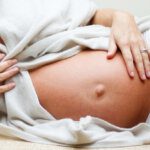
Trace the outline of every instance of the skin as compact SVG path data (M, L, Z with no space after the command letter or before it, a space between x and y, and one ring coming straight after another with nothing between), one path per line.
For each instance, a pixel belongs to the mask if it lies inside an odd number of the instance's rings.
M134 17L133 15L128 12L120 11L112 9L99 9L101 10L97 10L97 11L92 19L89 24L99 24L107 27L111 27L111 33L107 58L113 58L118 50L120 50L124 59L126 67L128 72L131 77L134 77L134 68L135 66L137 70L140 78L142 79L140 80L144 80L147 78L145 77L150 78L150 63L149 59L150 53L141 53L140 51L144 49L148 49L148 48L142 37L141 33L138 28L135 22Z
M74 57L53 64L49 64L40 68L30 71L29 72L41 104L44 107L57 118L61 118L68 117L77 120L82 116L90 115L101 118L121 127L130 127L140 122L144 122L150 112L149 107L149 81L145 82L140 81L146 79L146 74L149 78L150 65L149 67L149 58L147 53L140 53L140 49L145 49L145 44L131 14L125 12L108 9L103 9L96 12L90 23L93 24L99 24L112 27L112 30L110 40L109 52L107 58L113 58L116 53L116 57L111 62L105 58L106 56L103 52L83 52ZM1 83L10 77L10 73L7 72L9 67L13 65L12 60L8 60L0 64L1 72L0 70L1 79ZM6 85L1 85L0 87L1 93L3 93L11 89ZM125 64L129 74L133 79L128 76L125 70ZM17 68L15 73L11 73L11 77L18 72ZM121 53L117 52L117 49L120 49ZM137 77L139 73L141 80ZM134 62L136 66L136 70L134 67ZM1 58L5 57L1 54Z
M140 50L146 48L146 46L143 40L140 32L137 27L133 16L127 12L120 11L111 9L99 9L101 10L97 10L95 14L91 20L90 20L89 24L99 24L104 26L111 27L112 30L110 38L110 42L108 52L107 58L110 59L114 57L117 51L117 47L122 53L122 55L125 61L125 64L127 68L128 74L129 72L130 77L134 78L134 62L139 75L142 81L146 79L145 73L147 76L147 78L150 78L150 66L149 57L147 53L140 53ZM9 83L11 84L5 86L5 83L1 83L11 77L7 75L9 74L4 73L13 63L8 62L8 64L0 64L0 68L4 68L6 69L2 69L0 73L2 74L2 76L0 82L0 94L1 94L10 90L14 88L15 87L15 83ZM12 77L14 75L19 72L19 68L16 68L16 73L14 70L14 74L12 73L11 72ZM4 54L0 54L0 59L2 59L6 56ZM0 36L0 43L4 44L4 42ZM2 66L5 65L5 67Z
M15 67L14 67L10 69L9 68L13 66L13 65L17 63L17 60L15 59L11 59L13 60L8 60L0 64L0 94L2 94L14 88L15 87L15 83L14 82L6 83L8 84L3 84L4 81L12 77L18 73L19 72L19 68ZM1 54L0 55L0 61L3 57L4 58L5 55Z
M9 91L15 87L15 83L13 82L5 84L3 84L3 82L15 75L19 72L19 68L17 67L13 67L12 66L16 64L17 62L17 60L16 59L12 59L10 60L5 61L1 63L0 64L0 95L8 91ZM0 60L2 60L5 56L5 54L4 53L0 53ZM0 43L4 44L3 40L0 38ZM10 70L10 67L12 67L12 68Z
M129 77L126 71L125 64L121 55L122 54L118 52L113 60L107 60L106 57L107 52L99 51L86 50L73 57L51 64L45 65L37 69L32 70L29 72L38 97L41 105L57 119L66 118L71 118L75 120L79 120L83 116L89 115L101 118L121 127L131 127L136 124L140 122L144 122L149 114L150 102L150 95L149 91L150 85L150 81L142 81L138 78L138 74L135 69L135 78L133 79Z

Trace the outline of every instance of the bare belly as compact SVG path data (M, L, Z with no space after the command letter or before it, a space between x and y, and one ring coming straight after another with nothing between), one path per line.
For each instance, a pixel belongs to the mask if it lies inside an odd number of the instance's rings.
M29 71L36 92L40 101L41 105L57 119L66 118L71 118L75 120L79 120L79 118L88 115L101 118L121 127L130 127L140 122L145 121L147 117L149 112L150 100L150 95L149 91L150 87L150 81L142 82L139 78L137 74L133 80L128 75L122 57L119 52L114 59L108 60L106 58L106 52L98 51L90 51L86 50L70 58L51 64L46 65L36 69Z

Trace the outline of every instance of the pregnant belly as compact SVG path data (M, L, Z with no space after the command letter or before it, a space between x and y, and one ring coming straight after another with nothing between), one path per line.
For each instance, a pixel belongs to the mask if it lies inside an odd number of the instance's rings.
M41 105L57 119L66 118L71 118L77 120L81 117L88 115L101 118L114 124L123 127L129 127L141 122L145 121L147 117L149 112L148 108L149 100L148 98L150 94L149 94L148 90L150 87L150 81L143 82L139 79L137 73L136 74L134 79L131 79L128 75L122 57L119 52L114 59L108 60L106 58L106 52L98 51L91 51L87 50L80 53L70 58L51 64L45 65L39 68L29 71L36 92L40 101Z

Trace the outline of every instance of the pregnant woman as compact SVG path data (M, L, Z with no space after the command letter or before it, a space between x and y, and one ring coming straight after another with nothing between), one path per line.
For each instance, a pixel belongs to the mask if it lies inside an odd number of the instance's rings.
M52 143L65 145L76 145L101 147L138 145L150 143L150 114L150 62L149 58L150 24L150 17L146 17L138 18L127 12L110 9L100 9L90 0L12 0L0 0L0 87L0 135L19 138L27 141L48 144Z
M135 24L134 17L130 14L126 12L123 12L110 9L103 9L96 12L89 24L100 24L105 26L112 27L109 50L108 54L103 51L93 51L88 48L75 56L61 61L49 64L43 66L29 71L36 93L40 101L41 105L57 119L70 118L77 120L81 117L88 115L94 116L105 120L121 127L131 127L141 122L145 122L150 111L150 80L149 82L150 74L150 66L148 54L145 43L140 32ZM1 73L1 78L4 80L18 72L18 68L14 69L10 69L9 72ZM1 63L1 72L5 69L14 64L17 61L10 61ZM2 93L13 88L13 84L8 85L2 85L0 88ZM116 50L120 48L120 52ZM113 58L113 57L116 52L116 56ZM112 57L113 59L107 59Z

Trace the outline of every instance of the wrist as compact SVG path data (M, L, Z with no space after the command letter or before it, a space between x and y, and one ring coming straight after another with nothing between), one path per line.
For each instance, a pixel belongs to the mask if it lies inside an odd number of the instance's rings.
M133 18L134 20L134 16L130 13L125 11L119 11L117 10L113 12L112 19L112 25L114 21L120 19L123 21L126 21L127 18Z

